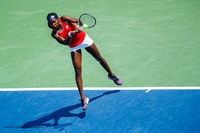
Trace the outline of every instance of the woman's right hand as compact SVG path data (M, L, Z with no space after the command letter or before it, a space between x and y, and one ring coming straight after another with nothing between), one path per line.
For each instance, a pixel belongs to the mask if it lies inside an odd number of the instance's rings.
M69 32L71 33L68 33L72 36L73 36L80 32L80 30L78 29L74 30Z

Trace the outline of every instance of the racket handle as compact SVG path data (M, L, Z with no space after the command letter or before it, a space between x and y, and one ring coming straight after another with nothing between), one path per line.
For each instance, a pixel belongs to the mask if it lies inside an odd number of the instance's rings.
M84 29L83 28L82 26L78 25L77 24L77 29L80 30Z

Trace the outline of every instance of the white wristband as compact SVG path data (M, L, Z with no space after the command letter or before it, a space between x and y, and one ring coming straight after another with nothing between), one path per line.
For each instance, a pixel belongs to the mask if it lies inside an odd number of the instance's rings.
M68 37L72 37L71 32L68 32Z

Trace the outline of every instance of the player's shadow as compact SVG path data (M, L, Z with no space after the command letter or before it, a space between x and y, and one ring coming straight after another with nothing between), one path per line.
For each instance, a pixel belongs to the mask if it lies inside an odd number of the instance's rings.
M81 119L82 119L86 116L86 112L82 112L77 114L75 113L71 113L69 112L77 108L81 107L81 103L79 103L77 104L65 107L55 111L54 112L50 114L37 119L32 121L27 122L20 127L23 128L36 128L45 127L43 126L48 127L61 128L66 127L72 125L72 123L62 124L59 125L58 122L60 118L65 117L77 117ZM99 98L103 96L119 92L121 90L115 90L113 91L109 91L105 92L102 94L95 97L91 98L89 102L90 102L90 103ZM51 120L54 120L54 122L53 124L49 123L46 123Z

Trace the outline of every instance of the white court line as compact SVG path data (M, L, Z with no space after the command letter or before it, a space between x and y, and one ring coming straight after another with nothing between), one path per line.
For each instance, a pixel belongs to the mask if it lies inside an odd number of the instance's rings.
M146 93L152 90L200 90L200 87L84 87L84 90L145 90ZM0 91L53 91L70 90L77 90L77 88L75 87L68 87L64 88L60 87L56 87L54 88L0 88Z

